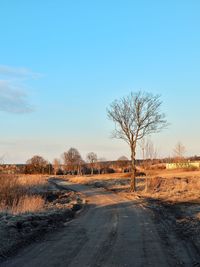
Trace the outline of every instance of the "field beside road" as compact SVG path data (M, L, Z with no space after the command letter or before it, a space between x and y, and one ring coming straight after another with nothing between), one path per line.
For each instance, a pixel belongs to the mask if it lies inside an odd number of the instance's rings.
M105 266L200 266L200 198L199 194L200 188L200 171L183 171L179 170L169 171L164 170L160 171L148 171L144 177L144 171L138 172L137 183L137 192L129 193L130 173L79 176L45 177L21 177L21 185L25 187L27 196L40 196L44 202L40 210L15 212L7 207L7 210L1 211L0 224L1 240L0 244L1 266L6 267L25 266L29 260L29 267L44 266ZM83 204L82 198L86 198L86 207L83 213L74 220L67 222L73 218L75 213ZM14 255L15 250L17 244L20 248L20 253ZM7 254L12 256L5 261Z
M179 202L183 201L198 201L200 197L199 190L200 192L200 171L178 170L148 170L146 171L142 170L138 171L137 182L137 193L129 193L130 177L130 173L118 173L98 175L78 176L67 176L65 179L73 183L77 183L97 187L102 187L117 193L124 193L129 195L148 197L165 200L166 201L175 201Z
M170 242L170 232L172 231L187 243L192 245L194 250L200 251L200 171L178 170L156 170L152 171L147 171L145 177L137 177L137 193L129 193L130 175L126 174L122 174L118 175L114 174L111 175L83 177L69 178L70 182L85 184L93 187L104 188L109 191L114 192L133 201L137 199L141 201L143 207L149 210L154 214L155 222L157 226L158 232L166 242ZM200 265L199 261L195 267Z
M17 177L13 175L1 175L0 178L0 255L0 261L13 254L22 247L42 237L45 233L50 232L63 225L69 220L73 218L77 210L81 209L82 205L82 196L78 193L68 190L62 190L49 181L47 176L37 175L26 175Z
M78 191L85 195L87 199L87 210L74 220L73 220L58 232L52 232L42 240L25 248L16 256L2 263L2 267L25 267L28 261L30 267L43 266L41 267L66 266L72 267L79 266L103 266L108 267L113 266L153 266L157 267L192 266L200 266L200 252L196 242L183 232L184 228L178 229L173 213L165 207L161 206L161 209L156 208L157 203L150 203L147 199L139 198L128 198L112 192L112 191L62 180L57 180L58 185L64 188Z

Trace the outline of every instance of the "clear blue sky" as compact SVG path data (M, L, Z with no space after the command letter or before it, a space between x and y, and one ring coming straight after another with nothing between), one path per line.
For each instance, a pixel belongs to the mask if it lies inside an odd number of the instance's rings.
M1 123L0 140L0 155L5 155L6 162L24 162L34 154L39 154L50 160L72 147L76 147L85 158L86 152L95 151L100 158L115 159L124 154L129 156L128 146L123 141L110 139L110 133L113 127L113 123L107 120L106 109L110 102L127 94L132 91L142 90L162 94L163 108L171 125L169 129L152 137L161 155L166 156L170 155L176 143L180 140L186 147L188 155L200 154L200 144L199 139L200 127L199 123L200 105L200 1L173 0L169 1L151 0L142 0L138 1L130 0L73 1L63 0L24 0L12 1L2 0L0 4L0 119Z

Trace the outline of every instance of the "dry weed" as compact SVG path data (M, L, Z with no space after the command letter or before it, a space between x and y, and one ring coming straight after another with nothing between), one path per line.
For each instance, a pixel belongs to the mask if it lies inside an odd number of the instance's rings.
M67 180L73 183L73 182L76 183L87 184L91 182L98 181L114 180L119 179L128 178L130 177L130 173L114 173L110 174L104 174L96 175L78 176L72 176L74 177L68 176L66 178Z
M12 206L14 200L17 201L25 192L24 188L19 184L18 178L17 176L9 175L1 175L0 178L0 202L2 205L2 202L4 206Z
M37 212L42 210L44 206L45 202L43 198L40 196L35 196L23 195L18 201L14 201L10 211L11 211L12 214L20 214L30 212Z
M27 188L27 189L33 187L42 186L46 186L47 184L47 177L40 175L23 175L18 178L19 184Z
M0 178L0 211L10 212L14 214L22 213L27 212L34 212L40 210L44 205L44 200L38 195L33 195L33 189L41 187L47 186L47 179L42 176L23 176L19 177L12 175L2 175L1 173Z

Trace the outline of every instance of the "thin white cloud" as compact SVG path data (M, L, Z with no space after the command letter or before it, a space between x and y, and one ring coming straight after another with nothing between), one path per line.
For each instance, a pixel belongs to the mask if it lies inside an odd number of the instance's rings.
M9 81L5 80L0 80L0 111L2 111L12 113L29 113L33 111L33 109L29 104L28 102L26 93L21 89L14 86Z
M4 75L8 76L25 78L40 78L42 75L40 73L36 73L27 68L21 67L12 67L4 65L0 65L0 75L2 76L6 76Z

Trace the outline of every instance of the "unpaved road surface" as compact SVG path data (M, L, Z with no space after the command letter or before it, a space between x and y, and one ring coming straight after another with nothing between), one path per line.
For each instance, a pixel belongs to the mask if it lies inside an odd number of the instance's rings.
M165 221L159 230L155 220L155 216L151 210L145 207L138 201L129 200L111 192L106 191L102 189L93 189L86 186L62 182L62 186L66 186L71 189L79 191L87 196L88 204L86 209L74 220L58 231L46 235L43 240L33 244L22 250L16 256L1 264L2 267L56 267L77 266L81 267L88 266L94 267L101 266L105 267L110 266L120 267L127 266L151 266L155 267L170 266L199 266L200 256L191 243L181 239L176 233L165 228Z

